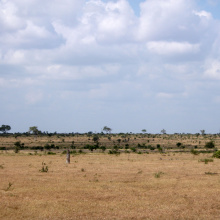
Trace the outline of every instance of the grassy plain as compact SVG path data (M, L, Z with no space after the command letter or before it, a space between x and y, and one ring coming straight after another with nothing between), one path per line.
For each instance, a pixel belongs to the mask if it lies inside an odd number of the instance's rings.
M35 155L29 155L24 151L15 154L12 150L0 153L0 219L93 219L189 219L220 219L220 159L213 159L213 162L204 163L199 161L206 158L211 159L212 154L204 154L194 155L190 153L175 153L167 152L166 154L154 153L146 154L128 153L124 153L117 156L104 153L91 153L75 155L71 155L71 164L65 164L65 155L61 154L51 155L46 155L40 152ZM48 166L48 172L39 172L42 168L42 161Z
M125 148L126 144L130 147L135 147L139 144L148 146L149 145L155 147L159 144L166 149L177 148L176 144L180 141L181 145L178 149L187 149L198 148L202 149L208 141L214 141L216 148L220 148L220 135L209 135L181 134L172 134L170 135L156 134L98 134L99 138L99 144L105 146L108 150L116 145L120 148ZM0 136L0 147L12 148L14 147L14 143L19 141L27 147L42 146L42 147L48 144L53 144L62 148L68 148L73 144L77 149L81 149L87 144L94 144L93 137L95 135L81 134L66 135L64 134L51 135L53 136L45 135L22 135L18 136L14 135L10 135Z

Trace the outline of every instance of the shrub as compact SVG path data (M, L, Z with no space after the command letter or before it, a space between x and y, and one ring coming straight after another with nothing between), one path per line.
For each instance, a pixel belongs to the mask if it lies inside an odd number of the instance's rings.
M213 155L213 157L218 158L220 159L220 150L218 151L216 151Z
M160 144L157 144L157 149L160 149L161 148Z
M71 145L70 147L71 149L75 149L77 148L73 145Z
M177 145L175 146L179 147L183 144L179 142L175 144Z
M193 149L191 151L192 154L197 155L201 152L199 152Z
M211 142L207 142L205 145L205 148L214 148L215 147L215 143L214 145L213 141L209 141Z
M38 171L43 172L48 172L48 165L47 167L46 163L42 162L42 168Z
M34 146L29 148L32 150L39 150L43 151L44 148L41 146Z
M134 152L136 152L136 148L134 147L129 148Z
M15 153L19 153L20 149L19 147L15 146L14 151Z
M106 148L105 146L101 146L100 148L103 152L107 149Z
M162 172L158 172L154 174L155 178L160 178L162 174L165 174Z
M13 184L14 183L9 182L8 186L5 190L5 191L9 191L11 188Z
M203 163L208 164L208 162L213 162L213 159L200 159L199 162L205 162Z
M114 154L119 155L121 153L119 151L113 150L109 150L108 154L109 153L110 154Z
M151 146L148 148L151 150L155 150L155 147Z
M6 147L0 147L0 150L6 150Z
M50 151L46 154L51 155L56 155L56 153L54 152L50 152Z

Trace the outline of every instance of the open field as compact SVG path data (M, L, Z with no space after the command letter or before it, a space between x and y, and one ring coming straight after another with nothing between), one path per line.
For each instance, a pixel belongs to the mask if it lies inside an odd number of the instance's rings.
M65 155L61 154L51 155L46 155L38 153L37 155L28 155L25 151L15 154L12 150L0 153L0 219L220 219L220 159L215 159L211 158L212 154L203 154L195 155L188 153L145 154L125 153L118 155L110 155L106 153L92 153L72 155L70 164L65 164ZM42 168L42 161L48 166L48 172L39 172ZM201 159L210 159L211 161L207 163L202 162Z

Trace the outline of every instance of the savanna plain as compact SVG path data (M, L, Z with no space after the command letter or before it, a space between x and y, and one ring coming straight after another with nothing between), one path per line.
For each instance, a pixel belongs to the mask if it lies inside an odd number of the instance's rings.
M45 150L36 150L24 149L16 152L10 146L19 141L25 142L25 145L37 144L42 146L46 143L57 142L51 137L48 141L43 137L31 137L1 137L1 146L6 146L6 150L0 151L0 219L220 219L220 159L212 157L214 153L202 148L202 144L206 142L202 136L195 138L187 138L185 145L183 139L171 138L167 136L149 137L143 136L130 137L129 142L117 141L120 137L112 137L110 141L116 141L112 147L117 153L109 153L108 145L109 137L99 137L99 144L107 146L107 150L79 150L79 144L70 157L70 164L66 164L66 153L59 149ZM141 148L140 151L129 148L125 149L128 143L133 146L138 146L137 141L141 147L144 142L152 144L156 149ZM68 147L67 142L76 144L79 137L61 137L60 145L65 144L64 150ZM175 149L176 142L189 147ZM203 150L202 154L192 151L195 144L197 150ZM156 147L160 141L161 149ZM168 143L172 147L168 150Z

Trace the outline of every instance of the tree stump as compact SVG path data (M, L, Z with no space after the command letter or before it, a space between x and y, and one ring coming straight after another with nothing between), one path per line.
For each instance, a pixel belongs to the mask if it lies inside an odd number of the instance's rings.
M70 164L70 152L68 148L66 156L66 163Z

